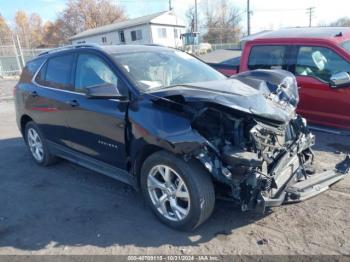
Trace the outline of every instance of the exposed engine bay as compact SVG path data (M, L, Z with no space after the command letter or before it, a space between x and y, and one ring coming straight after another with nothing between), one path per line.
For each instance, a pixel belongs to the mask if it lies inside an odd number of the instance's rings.
M280 193L280 189L291 177L292 173L298 172L294 180L298 182L303 180L307 177L308 173L312 172L311 165L314 156L310 148L314 143L314 137L306 128L302 119L299 117L286 125L278 126L272 126L248 117L237 118L233 115L225 113L213 108L209 108L194 120L193 127L210 142L210 149L204 154L197 156L208 169L211 173L215 174L217 179L221 182L226 184L229 183L231 187L232 197L241 202L243 210L255 208L255 200L259 194L263 194L267 197L273 197ZM278 163L287 157L288 166L284 168L279 167ZM276 171L281 173L281 175L276 174Z
M312 167L314 156L311 148L315 142L315 137L307 127L305 119L295 113L299 98L297 84L293 75L285 71L279 70L257 70L239 74L231 78L232 84L225 82L225 86L218 90L222 92L220 96L211 92L212 86L198 83L181 87L175 91L169 89L166 98L177 104L181 104L184 111L190 112L192 129L205 139L205 144L185 155L185 159L197 158L214 178L218 186L221 190L217 190L226 198L232 199L240 204L243 211L255 209L264 211L266 207L304 200L326 190L330 185L343 178L347 171L341 170L334 170L316 174ZM198 88L196 96L191 97L188 88ZM348 165L350 161L348 157L342 164Z

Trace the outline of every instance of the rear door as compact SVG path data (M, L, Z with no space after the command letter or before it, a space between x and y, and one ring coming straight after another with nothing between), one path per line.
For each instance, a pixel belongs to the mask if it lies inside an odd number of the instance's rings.
M294 72L297 78L298 84L301 88L299 92L300 96L300 102L298 106L298 112L313 123L322 124L338 127L350 127L350 86L346 86L339 88L331 87L330 79L332 75L341 72L346 72L350 73L350 64L340 55L330 48L318 46L298 46L296 49L296 58Z
M31 98L27 103L26 107L31 113L35 122L37 123L44 134L45 138L56 143L69 146L67 143L66 132L65 114L68 107L66 102L73 89L73 84L72 73L74 57L74 53L65 53L48 58L34 78L35 89L30 94Z
M113 66L106 57L96 52L83 51L77 54L74 79L75 85L75 92L67 103L71 105L65 116L67 124L69 128L69 141L75 150L95 159L120 168L126 168L125 130L125 120L127 107L127 103L109 99L88 99L85 95L87 87L109 83L117 87L120 93L125 93L125 86L113 69Z

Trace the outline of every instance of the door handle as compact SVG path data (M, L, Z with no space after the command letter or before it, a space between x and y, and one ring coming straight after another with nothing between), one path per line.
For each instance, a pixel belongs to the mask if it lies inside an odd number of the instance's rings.
M32 97L37 97L38 95L37 91L32 91L31 94Z
M78 101L76 100L71 100L67 102L70 106L74 107L78 107L79 105Z

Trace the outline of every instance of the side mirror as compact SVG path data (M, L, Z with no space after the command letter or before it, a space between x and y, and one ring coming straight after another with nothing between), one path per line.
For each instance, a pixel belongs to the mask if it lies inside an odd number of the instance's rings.
M126 101L127 97L120 94L119 91L115 85L107 83L103 84L89 87L88 86L86 94L87 98L92 99L117 99L121 101Z
M350 75L346 72L339 72L341 73L337 73L331 76L330 80L331 82L331 87L335 87L333 88L348 86L350 85Z

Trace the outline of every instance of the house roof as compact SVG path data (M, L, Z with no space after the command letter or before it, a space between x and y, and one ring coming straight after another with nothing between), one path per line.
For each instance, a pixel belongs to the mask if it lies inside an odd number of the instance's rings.
M282 29L274 31L264 31L244 38L243 41L247 41L261 39L289 38L305 38L328 39L332 39L340 41L346 37L348 38L350 35L350 27L299 27L297 28L290 28Z
M69 40L73 40L80 39L86 37L105 33L112 32L117 30L131 27L135 26L149 23L154 19L164 14L171 12L172 11L162 11L164 12L160 12L144 16L115 23L91 29L86 30L73 36L69 38Z

